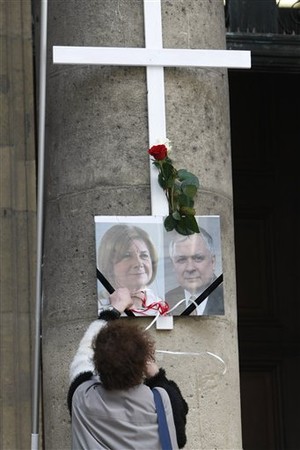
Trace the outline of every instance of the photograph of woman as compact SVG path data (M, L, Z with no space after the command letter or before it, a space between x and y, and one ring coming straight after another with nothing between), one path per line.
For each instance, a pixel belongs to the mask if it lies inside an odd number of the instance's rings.
M157 251L148 233L142 227L129 223L119 223L112 226L106 230L101 239L97 249L97 268L115 289L125 287L129 289L134 300L131 310L137 316L162 314L167 311L167 306L164 301L151 286L157 277L158 257ZM100 289L98 297L98 314L109 305L109 297L108 292L104 289Z

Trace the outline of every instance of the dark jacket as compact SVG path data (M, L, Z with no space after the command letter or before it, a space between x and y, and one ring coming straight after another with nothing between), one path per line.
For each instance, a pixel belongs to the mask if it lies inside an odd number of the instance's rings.
M91 436L88 431L92 429L97 430L97 420L101 421L100 415L103 410L102 402L98 405L94 397L104 392L99 379L95 379L92 358L93 353L92 346L92 342L94 337L106 323L104 320L97 320L91 324L80 342L79 347L70 367L70 383L67 400L69 409L71 416L75 414L72 426L72 430L73 450L80 448L84 449L87 444L92 442L96 444L98 449L102 449L101 439L96 430ZM173 430L175 424L175 431L178 447L183 448L186 443L186 416L188 412L188 406L181 393L179 388L175 382L167 378L164 369L160 368L158 373L153 377L146 379L144 389L150 388L149 394L154 387L158 387L164 390L163 394L168 396L164 399L166 406L169 401L173 423ZM148 411L144 410L146 415L150 413L149 417L153 415L152 407L155 415L154 399L152 404L151 396L145 392L146 397L149 397L147 405ZM103 427L102 432L103 438L110 439L109 432L105 433ZM132 426L136 426L138 432L138 424L134 425L133 420L128 430L128 434L132 432ZM123 397L128 397L128 393L124 391L124 396L120 391L120 405ZM89 416L88 412L89 407L93 410ZM107 404L114 399L107 398ZM118 419L116 419L115 426L118 427ZM136 389L141 390L142 385ZM91 390L95 393L91 396ZM95 421L91 424L91 418ZM76 399L73 405L73 398ZM83 414L86 408L87 413ZM82 434L79 433L81 428ZM99 411L99 418L97 418Z
M219 285L209 296L206 306L204 310L203 315L224 315L224 303L223 286ZM180 286L166 293L165 299L171 309L177 303L185 297L184 289ZM183 302L173 311L173 315L180 315L186 308L185 302Z

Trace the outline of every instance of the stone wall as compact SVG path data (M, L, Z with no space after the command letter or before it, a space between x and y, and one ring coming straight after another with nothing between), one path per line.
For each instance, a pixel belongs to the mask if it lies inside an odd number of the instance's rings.
M0 2L1 43L0 96L1 100L0 115L1 128L0 141L0 166L1 170L0 185L0 237L1 333L1 361L0 366L1 388L1 409L0 413L1 433L0 439L3 449L12 450L30 448L31 418L31 394L32 380L31 376L32 334L32 313L35 302L35 271L36 183L34 101L31 2L22 0L7 1Z
M51 58L52 45L125 46L144 47L143 4L134 0L92 0L88 2L55 0L49 4L49 60L48 65L46 159L46 197L43 344L45 434L46 449L70 448L70 421L66 405L68 381L68 366L84 330L97 315L94 234L94 215L151 215L149 176L146 83L145 68L134 67L53 66ZM241 449L240 413L233 224L228 86L226 69L172 69L165 69L167 136L172 140L175 166L188 168L200 178L201 188L196 209L199 215L218 214L221 218L221 224L226 316L175 318L173 331L151 330L156 337L158 349L204 353L200 356L164 356L159 362L180 385L190 407L188 419L188 449ZM192 48L225 48L224 14L222 1L171 0L162 3L163 40L165 47ZM207 355L206 351L218 354L225 362L226 374L220 361ZM151 319L135 319L146 326Z

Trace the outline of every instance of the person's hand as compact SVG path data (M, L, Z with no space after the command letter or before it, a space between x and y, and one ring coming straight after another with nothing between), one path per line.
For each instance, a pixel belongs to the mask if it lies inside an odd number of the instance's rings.
M159 370L158 366L154 360L153 360L146 362L145 375L148 378L155 376L159 371Z
M145 301L145 292L142 290L138 290L134 291L130 291L132 292L130 294L133 301L133 306L138 309L142 308L143 305Z
M110 301L111 305L121 313L122 313L128 308L132 307L133 303L133 301L131 297L130 292L127 288L123 287L125 288L119 288L114 291L110 296Z

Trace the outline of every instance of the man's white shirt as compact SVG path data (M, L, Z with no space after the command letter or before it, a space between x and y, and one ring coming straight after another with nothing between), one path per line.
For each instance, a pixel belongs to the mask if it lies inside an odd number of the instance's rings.
M186 307L187 307L193 303L191 300L191 296L195 301L198 298L201 293L202 292L191 295L191 293L185 290L184 289L185 297L185 303ZM203 315L204 310L206 306L208 300L208 296L196 309L196 315Z

